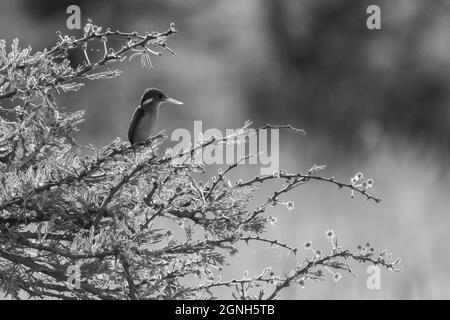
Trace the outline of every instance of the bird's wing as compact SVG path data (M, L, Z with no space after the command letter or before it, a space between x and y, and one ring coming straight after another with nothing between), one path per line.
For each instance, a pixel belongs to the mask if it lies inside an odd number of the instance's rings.
M131 144L134 144L136 135L136 131L138 124L140 118L141 120L142 112L143 114L143 109L139 107L138 107L133 114L128 131L128 139Z

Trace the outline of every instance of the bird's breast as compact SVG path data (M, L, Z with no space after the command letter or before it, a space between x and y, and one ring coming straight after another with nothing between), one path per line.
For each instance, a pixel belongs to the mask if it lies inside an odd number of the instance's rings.
M141 115L137 121L135 130L134 131L134 139L136 142L140 142L144 141L149 138L153 134L154 134L157 128L158 116L158 108L155 108L155 110L145 110Z

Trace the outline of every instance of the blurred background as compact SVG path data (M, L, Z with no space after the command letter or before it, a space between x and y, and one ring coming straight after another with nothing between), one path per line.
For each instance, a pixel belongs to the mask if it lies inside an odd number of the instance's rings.
M81 8L82 22L91 17L96 25L124 31L166 31L170 22L175 22L180 32L169 40L169 46L179 54L153 58L154 71L143 71L138 59L118 66L124 73L114 80L92 82L79 92L59 97L59 102L69 110L86 109L86 122L81 126L78 141L103 146L118 136L125 139L129 120L145 87L157 87L186 104L181 108L167 105L161 114L160 126L170 132L177 127L193 130L193 120L203 120L203 128L237 128L250 118L256 127L269 123L288 123L307 130L306 137L286 132L281 133L280 153L281 167L293 171L306 171L315 163L328 164L325 174L347 182L358 170L375 179L375 194L383 198L382 204L372 203L329 185L311 182L284 198L295 202L295 210L278 209L271 212L277 219L277 224L268 230L268 235L298 247L310 239L316 249L329 250L324 231L331 228L337 233L341 244L352 248L368 242L378 250L387 249L402 259L403 272L395 274L382 270L380 290L368 290L366 266L353 265L357 278L349 276L338 282L310 283L306 289L290 288L280 296L285 299L331 298L336 299L450 299L450 256L448 252L450 217L450 174L449 170L450 134L450 1L398 0L392 1L366 0L256 0L238 1L212 0L208 1L192 0L44 1L0 1L0 37L8 41L18 37L23 47L29 44L37 51L54 45L57 30L70 34L80 35L81 31L72 32L66 29L66 6L77 3ZM259 274L267 264L280 273L295 265L295 258L276 248L253 244L245 247L226 269L223 279L240 278L245 270ZM366 29L367 7L372 4L381 6L381 30ZM257 167L244 166L235 172L234 179L249 177L258 171ZM299 259L307 257L309 252L300 252ZM219 292L221 298L231 298L229 294ZM260 200L269 195L263 189Z

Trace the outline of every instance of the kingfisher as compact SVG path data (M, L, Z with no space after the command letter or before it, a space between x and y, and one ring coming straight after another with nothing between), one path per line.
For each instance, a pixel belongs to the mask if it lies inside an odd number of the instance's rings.
M131 144L141 143L147 139L153 134L154 134L157 128L159 116L159 108L164 103L169 103L177 105L182 105L182 102L166 96L161 90L154 88L150 88L145 90L144 94L143 94L139 105L134 112L128 130L128 139Z

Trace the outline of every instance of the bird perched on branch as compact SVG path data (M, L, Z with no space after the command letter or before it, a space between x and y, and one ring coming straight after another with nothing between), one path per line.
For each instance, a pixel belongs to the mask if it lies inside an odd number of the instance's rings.
M154 134L157 128L159 115L159 108L164 103L169 103L178 105L182 105L183 103L177 100L168 97L159 89L152 88L146 90L143 95L140 103L133 115L128 132L128 139L131 144L139 143L144 141Z

